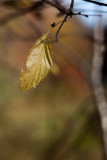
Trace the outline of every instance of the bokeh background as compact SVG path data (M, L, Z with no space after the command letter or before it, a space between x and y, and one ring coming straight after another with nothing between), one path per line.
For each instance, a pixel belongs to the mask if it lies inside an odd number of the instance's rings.
M63 16L59 16L58 11L48 5L43 6L34 12L21 15L20 14L19 10L31 5L31 2L24 0L23 1L14 5L12 3L4 4L0 4L0 79L0 160L81 160L92 160L90 159L100 160L104 160L104 152L100 119L89 78L90 76L93 51L93 27L88 26L79 16L76 16L66 22L60 32L59 37L59 43L52 43L52 51L54 64L52 70L45 80L44 80L34 89L27 91L20 91L19 86L19 79L20 69L24 66L25 60L30 49L38 38L49 30L51 24L63 20ZM51 30L49 37L52 42L55 38L55 34L58 28L58 26ZM19 12L18 16L9 19L8 16L17 12ZM21 3L24 2L24 5Z

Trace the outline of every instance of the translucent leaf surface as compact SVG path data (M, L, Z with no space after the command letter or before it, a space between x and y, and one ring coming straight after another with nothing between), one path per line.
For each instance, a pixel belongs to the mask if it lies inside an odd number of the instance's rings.
M47 74L50 70L52 65L51 48L51 45L49 39L47 38L47 34L43 35L40 39L39 38L31 50L27 58L26 63L26 70L21 69L20 79L19 86L21 90L27 90L33 87L37 87L36 86L41 80L45 78Z

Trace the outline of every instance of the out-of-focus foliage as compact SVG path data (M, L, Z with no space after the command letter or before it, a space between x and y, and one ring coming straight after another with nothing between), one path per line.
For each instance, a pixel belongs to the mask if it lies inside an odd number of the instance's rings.
M93 158L98 160L102 160L102 143L100 134L99 117L97 113L93 99L90 97L84 99L82 94L79 98L64 85L62 80L58 79L51 75L40 84L37 88L25 93L19 91L17 87L17 78L13 73L1 66L1 70L0 71L1 75L0 84L0 89L2 86L2 90L0 90L0 95L2 95L0 102L0 119L0 139L1 143L0 148L0 158L3 160L38 160L46 160L50 159L59 160L61 159L66 160L72 159L73 160L80 160L78 159L86 160L86 159L90 160ZM4 89L5 93L2 93ZM75 101L77 97L78 101Z
M26 61L26 66L27 68L24 72L23 68L21 71L20 78L20 82L19 86L21 90L26 90L36 86L40 81L44 79L50 70L52 65L51 49L51 45L49 39L47 38L47 34L44 35L39 39L37 41L34 45L29 54Z
M28 0L8 0L1 3L4 4L6 6L18 9L21 9L29 7L33 5L33 2Z

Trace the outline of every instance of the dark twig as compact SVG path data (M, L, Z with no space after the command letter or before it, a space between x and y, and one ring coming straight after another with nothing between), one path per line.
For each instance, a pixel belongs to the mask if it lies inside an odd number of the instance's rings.
M92 3L98 5L103 6L107 6L107 4L105 3L103 3L91 0L82 0L84 1Z
M60 30L61 29L63 25L66 21L69 15L66 15L60 26L57 31L56 36L56 42L58 42L58 37Z
M98 13L107 13L107 11L97 10L93 9L95 10L91 9L82 9L78 8L80 9L76 8L73 10L76 11L81 10L81 12L85 12Z

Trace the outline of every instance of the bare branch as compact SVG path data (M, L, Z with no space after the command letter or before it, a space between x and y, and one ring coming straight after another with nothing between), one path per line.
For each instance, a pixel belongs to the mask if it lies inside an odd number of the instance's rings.
M105 150L105 154L107 158L107 101L105 95L103 86L102 81L102 74L101 74L103 62L104 54L104 43L103 45L104 39L104 35L103 35L104 33L102 23L100 18L100 21L96 24L94 36L95 38L95 40L99 41L99 40L103 42L99 44L95 41L94 48L93 62L92 73L92 80L93 88L96 100L96 101L98 108L101 119L103 135Z
M61 13L66 14L66 11L64 7L60 5L60 6L55 4L52 2L48 0L45 1L45 2L50 5L52 6L61 12Z
M91 0L82 0L84 1L92 3L98 5L103 6L107 6L107 4L105 3L103 3Z
M73 9L74 5L74 0L71 0L70 10L71 9Z

